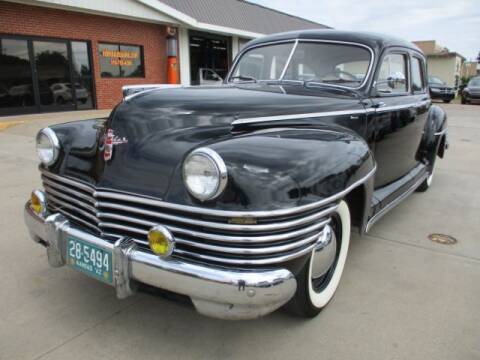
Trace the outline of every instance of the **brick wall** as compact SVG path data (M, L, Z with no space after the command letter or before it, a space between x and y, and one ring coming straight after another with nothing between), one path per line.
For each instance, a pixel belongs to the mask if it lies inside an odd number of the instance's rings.
M97 106L100 109L107 109L112 107L122 99L121 86L131 84L166 83L166 29L163 25L152 24L108 17L80 13L12 3L0 1L0 33L42 36L68 39L73 40L89 40L91 44L93 57L93 68L95 81ZM144 52L145 78L101 78L98 54L98 44L103 42L116 43L123 43L143 46Z

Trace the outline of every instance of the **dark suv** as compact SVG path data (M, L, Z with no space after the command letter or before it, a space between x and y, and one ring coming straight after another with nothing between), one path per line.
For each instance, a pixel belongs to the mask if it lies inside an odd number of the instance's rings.
M433 76L429 76L429 81L430 95L432 99L439 99L446 103L450 102L454 99L455 95L455 89L447 85L444 81L437 77Z
M461 99L462 104L467 104L473 101L480 101L480 76L479 76L472 78L468 83L467 87L464 88L462 92L462 101Z

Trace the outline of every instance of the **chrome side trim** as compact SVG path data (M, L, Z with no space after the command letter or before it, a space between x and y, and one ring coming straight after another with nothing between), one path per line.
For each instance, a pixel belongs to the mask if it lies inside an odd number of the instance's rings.
M377 108L362 109L356 110L343 110L326 112L308 113L295 114L271 116L240 119L231 122L233 126L237 125L255 123L272 121L293 120L298 119L315 118L335 116L366 114L375 112L380 113L397 110L404 110L411 109L428 104L429 100L421 103L413 103L390 106L381 106Z
M368 233L371 227L389 211L400 203L417 189L421 184L429 175L426 171L410 188L401 195L394 200L388 204L383 208L368 221L364 232Z
M173 210L182 211L196 214L205 215L225 217L249 217L258 218L282 216L295 214L321 207L325 205L333 202L342 198L355 188L364 183L376 173L376 165L367 175L352 184L342 191L327 198L308 204L284 209L260 211L236 211L220 210L196 207L165 202L157 199L135 194L129 194L121 192L116 193L103 191L100 187L98 191L94 191L95 195L100 198L128 201L139 204L162 207ZM67 178L52 174L41 168L42 174L51 177L60 181ZM78 181L68 180L75 183Z
M307 113L295 114L285 115L271 116L250 118L240 119L233 121L232 124L233 126L243 124L262 122L274 121L289 120L310 118L314 118L334 116L350 115L361 114L365 114L368 112L364 109L359 110L346 110L325 112Z

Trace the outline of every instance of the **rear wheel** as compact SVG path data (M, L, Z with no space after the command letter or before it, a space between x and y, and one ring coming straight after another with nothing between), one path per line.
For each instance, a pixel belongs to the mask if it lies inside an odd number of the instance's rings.
M467 104L468 102L465 96L462 96L461 101L462 104Z
M308 261L297 276L297 290L294 296L287 305L287 310L296 315L307 317L314 317L326 306L333 297L341 278L345 264L350 240L350 212L346 201L341 201L331 219L331 223L324 228L323 239L326 245L313 250Z

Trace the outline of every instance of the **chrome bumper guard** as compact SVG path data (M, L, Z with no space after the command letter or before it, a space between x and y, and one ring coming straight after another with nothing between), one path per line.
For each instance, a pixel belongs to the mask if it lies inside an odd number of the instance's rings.
M28 201L24 211L25 221L33 241L46 245L49 264L53 267L60 267L66 264L66 240L69 235L112 252L113 262L113 284L118 298L125 298L135 293L136 283L139 282L190 297L197 311L203 315L224 319L253 319L272 312L286 303L295 293L297 285L294 275L288 269L229 269L220 267L208 266L173 258L169 259L162 259L154 255L138 250L136 243L128 238L121 238L114 244L72 226L66 218L60 214L41 216L32 211Z

